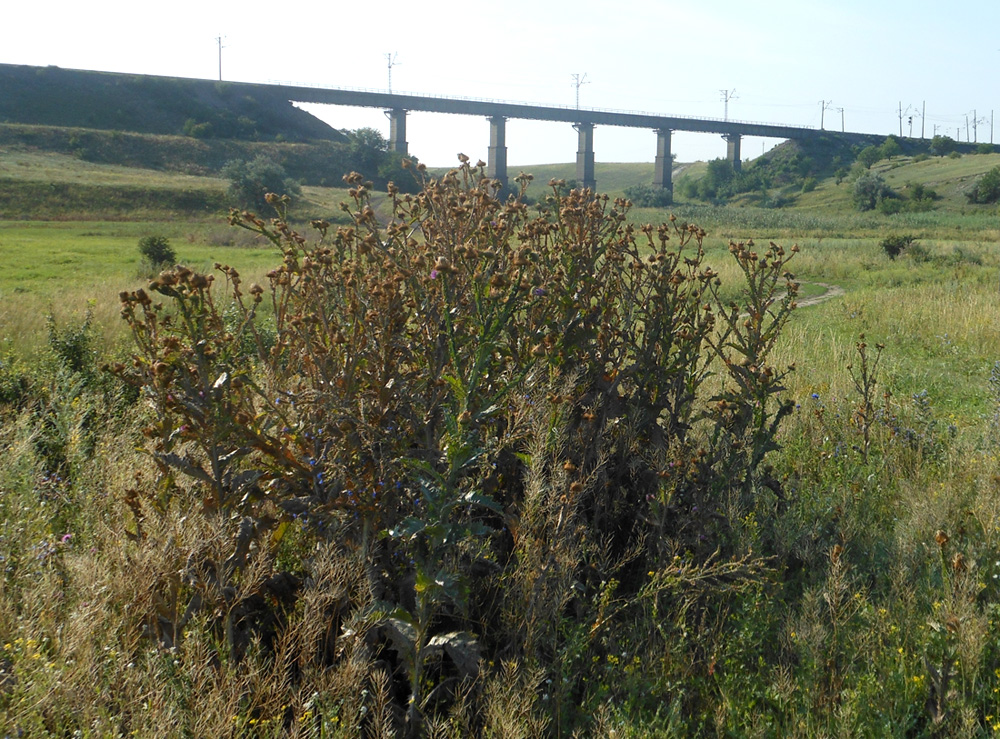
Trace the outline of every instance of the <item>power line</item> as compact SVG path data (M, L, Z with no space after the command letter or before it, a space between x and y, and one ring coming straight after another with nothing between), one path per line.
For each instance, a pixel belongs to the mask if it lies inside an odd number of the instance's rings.
M224 48L223 41L225 37L220 34L216 39L218 47L218 77L219 81L222 81L222 49Z
M587 73L580 74L574 72L571 76L573 77L573 83L575 87L576 97L576 109L579 109L580 105L580 87L584 84L589 84L590 82L586 80Z
M396 61L397 56L397 52L388 52L384 54L387 61L388 77L388 91L392 93L392 68L402 63Z
M721 96L720 100L724 101L724 120L728 120L728 105L729 101L738 97L736 94L736 88L730 91L725 89L720 89Z
M824 128L824 122L825 110L831 105L833 101L820 100L819 103L821 106L821 122L820 129L823 130Z

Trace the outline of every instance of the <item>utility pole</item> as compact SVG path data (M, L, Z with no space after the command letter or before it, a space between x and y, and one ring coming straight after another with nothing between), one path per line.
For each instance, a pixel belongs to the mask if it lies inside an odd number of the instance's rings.
M903 113L902 108L901 101L899 101L899 107L898 111L899 117L899 134L902 138L902 119Z
M908 134L908 138L912 138L913 115L912 114L908 116L908 127L909 125Z
M221 83L222 80L222 50L224 47L222 42L224 38L221 34L216 37L218 47L218 78Z
M729 101L737 98L735 87L734 89L730 91L725 89L720 90L721 98L720 98L724 103L724 120L728 122L728 105Z
M967 138L967 143L970 142L969 123L968 115L966 112L965 117L965 123Z
M580 86L591 83L586 79L587 73L580 74L575 72L571 76L573 77L573 83L575 87L575 95L576 109L580 109Z
M994 128L994 112L991 108L990 125L990 143L992 146L994 142L993 138Z
M397 52L388 52L384 54L387 61L388 79L388 91L392 93L392 84L391 80L392 76L392 68L402 63L396 61L397 56Z
M845 121L844 113L845 109L843 107L839 107L834 109L840 112L842 121L842 132L846 132Z
M976 108L973 111L973 141L978 143L978 137L977 128L978 118Z
M926 110L926 101L922 101L921 124L921 140L925 139L925 124L926 118L925 114Z
M819 103L821 106L821 130L825 129L824 128L824 120L825 110L832 104L832 100L830 101L821 100Z

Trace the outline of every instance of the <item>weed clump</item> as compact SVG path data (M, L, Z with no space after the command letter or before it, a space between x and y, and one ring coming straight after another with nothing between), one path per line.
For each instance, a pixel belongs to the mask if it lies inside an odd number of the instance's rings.
M903 252L902 251L916 244L916 238L911 235L892 235L880 240L879 245L892 261Z
M264 285L245 285L236 269L219 263L213 276L181 267L163 272L146 290L121 293L122 313L135 338L136 356L114 371L141 389L155 410L143 433L161 476L147 496L138 490L132 500L134 537L153 537L148 511L195 510L233 524L228 543L185 575L191 587L171 590L173 618L149 616L148 633L165 645L176 645L190 617L244 608L244 633L280 641L284 609L296 600L296 587L261 602L232 600L251 567L251 552L267 553L263 582L303 582L310 565L290 553L330 546L362 566L365 590L381 606L365 611L364 627L381 646L374 651L408 686L397 716L414 733L448 705L443 686L474 682L486 663L519 660L553 675L556 704L567 706L584 692L614 640L649 649L653 634L629 631L630 614L645 606L672 611L690 581L751 582L762 577L770 508L783 491L764 463L791 404L782 397L789 367L775 366L772 351L796 304L797 284L786 266L798 249L734 241L729 249L745 280L739 300L722 300L718 275L706 262L701 228L675 221L639 228L627 222L628 203L580 189L552 193L533 216L521 198L530 178L519 178L519 195L501 200L499 185L466 162L412 197L389 187L395 216L382 226L370 204L370 183L349 175L351 226L312 222L319 240L311 241L280 219L268 222L249 212L232 211L230 221L271 241L283 257ZM365 601L351 596L341 610L361 614ZM237 655L247 647L234 634L228 647ZM225 282L230 308L216 296ZM723 382L704 384L717 371ZM763 525L746 528L747 515Z

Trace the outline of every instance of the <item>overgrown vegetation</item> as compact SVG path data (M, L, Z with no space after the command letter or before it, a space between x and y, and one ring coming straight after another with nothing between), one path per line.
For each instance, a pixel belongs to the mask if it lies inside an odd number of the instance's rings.
M990 204L1000 201L1000 165L992 169L977 181L973 189L967 193L967 197L970 203Z
M310 236L285 222L234 211L233 224L275 245L275 265L255 279L230 266L172 269L120 299L133 344L100 351L91 318L47 322L47 350L35 359L0 353L0 553L1 713L4 733L31 735L370 736L769 735L984 735L994 729L1000 630L995 620L998 500L995 426L995 257L986 247L926 237L889 261L874 240L822 242L822 233L855 226L860 213L812 226L820 236L803 252L736 241L721 250L699 229L676 220L655 228L630 223L624 203L577 190L539 198L541 211L493 195L492 184L466 165L410 196L391 192L392 218L376 213L364 178L352 177L348 225L315 222ZM791 269L859 288L840 300L800 312ZM749 211L732 211L730 228L764 228Z
M250 161L234 160L227 163L221 171L222 176L228 180L227 196L231 202L238 204L240 208L261 211L268 207L266 196L272 193L281 196L296 196L302 193L298 182L288 177L283 167L267 157L259 156Z
M912 246L917 240L911 235L892 235L881 240L879 244L883 251L888 255L890 259L894 260L906 249Z
M624 188L624 196L634 204L639 207L661 208L669 205L673 202L672 192L668 189L651 185L635 185Z

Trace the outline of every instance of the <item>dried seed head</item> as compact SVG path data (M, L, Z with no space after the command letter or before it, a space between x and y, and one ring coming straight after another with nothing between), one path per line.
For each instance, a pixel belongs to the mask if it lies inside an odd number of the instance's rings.
M962 553L958 552L953 557L951 562L953 570L957 573L965 572L968 568L964 557Z
M839 543L833 547L830 554L830 558L831 562L835 564L838 563L843 552L843 548Z

